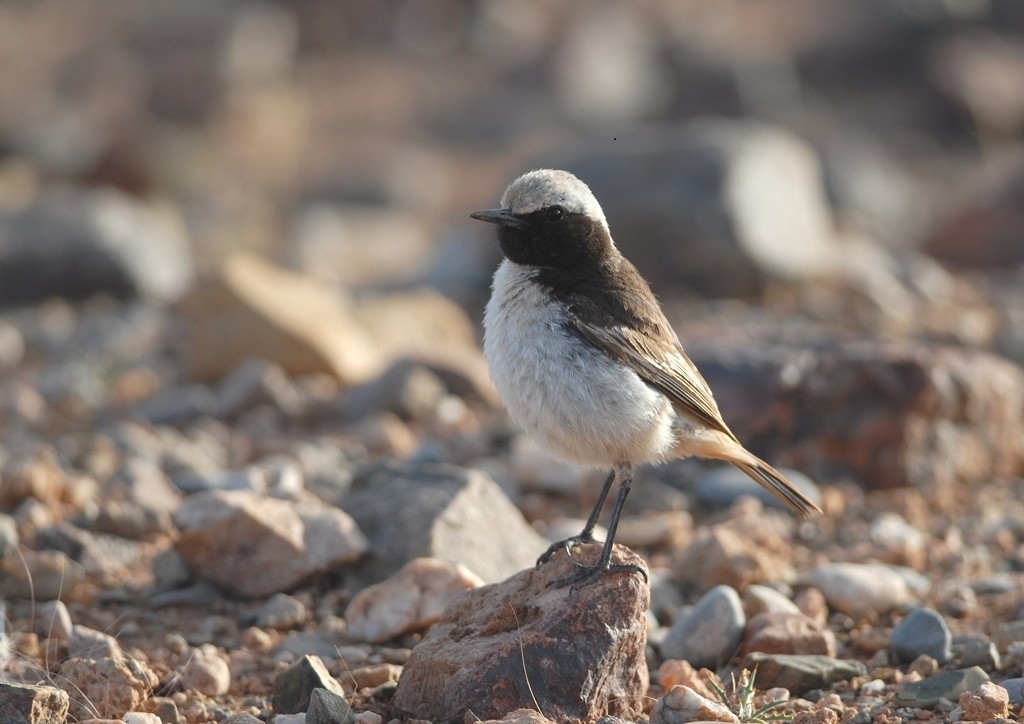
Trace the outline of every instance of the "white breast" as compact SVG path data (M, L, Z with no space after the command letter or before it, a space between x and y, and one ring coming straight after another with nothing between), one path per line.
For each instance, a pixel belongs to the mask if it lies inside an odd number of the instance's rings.
M619 464L661 461L671 456L674 441L672 408L667 398L643 382L632 370L605 355L563 327L565 313L531 277L535 270L504 260L495 274L492 295L486 309L484 346L491 376L513 420L555 455L582 465L608 467Z

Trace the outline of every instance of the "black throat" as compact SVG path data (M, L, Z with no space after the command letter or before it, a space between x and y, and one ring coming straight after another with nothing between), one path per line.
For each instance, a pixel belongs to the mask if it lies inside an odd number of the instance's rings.
M550 221L543 209L520 217L525 224L521 227L503 226L499 228L499 241L503 254L512 261L523 265L568 272L585 273L588 268L599 266L608 261L615 253L610 235L602 223L584 214L566 213L557 221Z

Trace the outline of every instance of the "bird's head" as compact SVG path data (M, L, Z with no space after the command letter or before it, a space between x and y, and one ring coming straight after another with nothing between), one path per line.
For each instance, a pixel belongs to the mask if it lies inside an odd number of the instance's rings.
M498 225L501 249L509 260L523 265L564 269L576 268L582 265L601 262L615 251L603 211L588 186L568 171L540 169L521 175L507 187L501 198L501 208L473 212L472 218Z

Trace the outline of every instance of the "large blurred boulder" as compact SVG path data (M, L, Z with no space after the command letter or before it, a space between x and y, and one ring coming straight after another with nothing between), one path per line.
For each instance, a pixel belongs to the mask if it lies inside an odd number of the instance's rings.
M235 369L247 358L260 358L274 361L292 375L327 372L347 384L369 380L383 369L382 355L362 326L352 315L351 303L343 293L317 280L283 269L252 255L239 254L229 258L215 275L205 280L183 300L180 309L193 326L189 362L192 376L200 380L218 379Z
M169 206L156 203L144 203L113 191L63 191L44 193L26 208L13 211L0 210L0 305L29 303L54 296L78 300L99 292L121 296L143 296L161 300L174 300L183 294L193 281L194 270L187 237L181 219Z
M744 296L758 293L770 279L793 280L825 274L835 261L836 245L818 157L806 143L782 130L750 122L700 120L671 131L584 145L538 159L538 164L570 170L588 184L603 207L617 245L658 291L684 287L710 296Z
M955 483L981 484L995 477L1019 475L1024 469L1024 369L989 353L907 341L801 342L734 340L690 345L688 350L710 384L730 426L749 448L778 465L801 469L819 481L853 479L869 488L886 489L910 485L935 489Z

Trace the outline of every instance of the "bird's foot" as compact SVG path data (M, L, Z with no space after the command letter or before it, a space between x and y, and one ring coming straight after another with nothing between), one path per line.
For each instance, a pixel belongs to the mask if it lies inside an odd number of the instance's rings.
M548 583L547 587L561 588L569 584L571 592L593 583L602 575L609 572L618 572L637 573L643 578L645 582L649 582L647 573L641 566L633 564L615 564L598 561L595 565L589 566L579 565L579 570L572 575L557 579Z
M545 552L536 560L536 567L538 568L545 563L559 550L564 550L568 556L572 557L572 548L580 544L596 542L591 534L582 533L551 544Z

